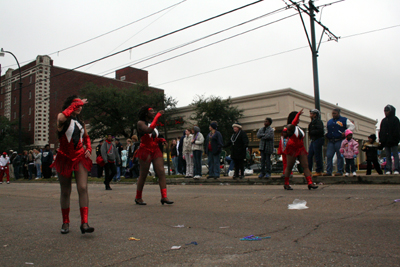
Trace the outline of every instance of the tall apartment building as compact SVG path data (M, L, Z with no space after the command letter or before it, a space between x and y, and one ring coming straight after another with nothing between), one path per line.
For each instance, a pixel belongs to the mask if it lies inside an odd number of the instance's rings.
M127 67L116 71L115 79L95 75L59 67L53 65L53 60L48 56L37 56L36 60L21 67L22 81L23 84L21 104L22 108L22 127L23 131L28 133L29 137L29 144L33 147L42 147L46 144L50 144L52 148L57 147L58 142L56 134L56 116L61 110L63 103L68 96L75 94L79 94L79 90L87 83L90 82L100 86L114 86L120 88L124 88L131 87L134 83L148 84L148 72L143 70ZM19 120L19 70L8 69L4 75L0 78L0 116L6 116L10 121ZM154 91L163 92L163 90L152 88Z

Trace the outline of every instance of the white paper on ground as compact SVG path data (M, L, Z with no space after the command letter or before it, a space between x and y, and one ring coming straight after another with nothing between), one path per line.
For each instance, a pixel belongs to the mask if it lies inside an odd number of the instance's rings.
M181 248L181 246L172 246L171 249L173 250L177 250Z
M305 200L295 199L292 204L288 204L288 209L298 209L296 210L308 209L307 205L306 207L307 202Z

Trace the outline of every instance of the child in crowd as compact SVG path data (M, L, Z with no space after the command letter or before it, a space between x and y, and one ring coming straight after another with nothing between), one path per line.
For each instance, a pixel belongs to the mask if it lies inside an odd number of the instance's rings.
M378 161L378 151L379 143L375 141L377 138L375 134L373 134L368 137L368 142L363 143L362 151L366 152L367 164L367 170L366 175L371 175L372 163L374 167L378 174L383 174Z
M357 175L356 171L356 167L354 161L358 154L359 153L358 149L359 143L353 139L353 133L351 130L347 129L345 132L345 137L346 137L342 142L340 150L341 155L345 158L346 164L345 170L346 170L345 176L348 177L350 172L351 171L354 177Z
M278 152L277 154L282 156L283 168L283 177L284 179L284 175L287 165L286 151L286 146L289 139L288 135L287 134L287 129L288 128L284 127L281 134L281 138L279 143ZM292 176L292 173L291 174Z

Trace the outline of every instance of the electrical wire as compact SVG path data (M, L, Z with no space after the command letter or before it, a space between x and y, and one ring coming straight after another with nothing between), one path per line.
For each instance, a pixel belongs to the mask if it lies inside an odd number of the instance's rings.
M50 56L55 54L59 54L59 53L73 48L89 42L109 34L124 28L138 22L162 12L178 5L188 0L184 0L180 2L167 7L156 12L146 16L134 21L102 34L84 41L68 47L51 53L46 55ZM20 62L22 64L34 61L36 59ZM13 65L4 66L4 68L5 68L17 65L15 64L11 64Z
M265 0L257 0L257 1L250 3L215 16L209 18L195 23L173 31L157 37L141 43L127 48L114 53L92 61L79 66L72 69L68 69L67 71L54 75L48 78L46 78L40 81L46 80L57 77L78 69L92 64L103 60L114 56L127 51L144 45L177 33L196 26L215 19L248 7L261 2ZM34 84L37 83L36 81Z
M219 68L201 73L196 74L184 77L154 85L155 87L171 83L190 78L202 75L221 70L245 64L263 59L292 52L296 51L301 49L308 48L308 46L303 46L301 47L300 47L284 51L274 54L261 57L246 61ZM342 37L340 38L342 39L351 38L353 37L367 34L381 31L393 28L400 27L400 25L396 25L388 27L387 27L375 30L373 30L361 33L354 34ZM331 41L332 40L326 40L328 41L324 41L321 43L325 43Z

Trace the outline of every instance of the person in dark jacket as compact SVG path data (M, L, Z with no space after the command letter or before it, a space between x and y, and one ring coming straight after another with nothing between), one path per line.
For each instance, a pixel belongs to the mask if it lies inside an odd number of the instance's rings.
M246 157L246 149L248 145L249 141L247 135L243 130L242 132L242 126L238 123L234 123L232 126L234 132L230 139L224 147L227 147L232 146L231 153L231 157L234 162L234 170L235 168L233 179L237 179L238 178L243 179L244 177L244 160ZM239 174L239 169L240 171L240 177Z
M105 169L105 180L104 182L105 186L105 190L112 190L111 186L110 188L110 183L114 176L116 175L117 171L116 165L120 163L120 159L118 151L116 147L113 143L113 135L109 134L107 138L101 148L101 154L105 163L106 163L104 167Z
M51 178L52 174L52 170L50 166L53 162L53 154L50 149L50 146L47 144L45 147L44 151L42 153L42 173L44 178Z
M398 144L400 141L400 123L398 117L395 116L396 110L392 105L388 105L384 108L385 118L381 121L379 135L379 139L381 146L385 148L386 156L386 160L387 164L386 165L387 169L386 174L392 174L392 160L391 155L393 155L394 161L394 174L399 174L399 163L398 148Z
M180 137L178 144L177 142L178 150L178 174L185 175L186 173L186 162L183 158L183 140L185 136L185 132L184 130L182 137Z
M320 118L320 113L318 109L310 110L310 115L311 121L308 127L309 135L311 141L309 146L308 157L308 163L310 171L312 172L314 163L314 157L316 162L316 171L314 177L323 175L323 161L322 148L325 142L324 135L324 126L322 121Z
M257 133L257 138L261 139L260 140L259 146L259 150L261 154L261 172L258 178L262 179L263 178L270 178L272 170L272 167L271 156L273 152L274 148L274 130L271 126L272 122L271 118L267 117L264 122L264 127L260 128Z
M104 140L102 138L99 142L99 143L96 147L96 157L100 156L101 154L101 148L103 144ZM103 171L103 166L97 165L97 177L100 178L102 177Z
M222 150L223 144L223 139L222 134L218 131L217 130L218 125L217 122L213 121L214 122L211 122L209 127L210 133L207 135L205 143L205 151L208 156L209 174L209 176L207 176L207 179L212 178L216 179L220 177L220 155Z
M366 152L367 162L367 168L366 175L371 175L372 164L373 164L375 169L380 175L383 174L379 164L378 161L378 151L379 145L376 141L377 138L375 134L373 134L368 137L368 142L363 143L362 151Z

